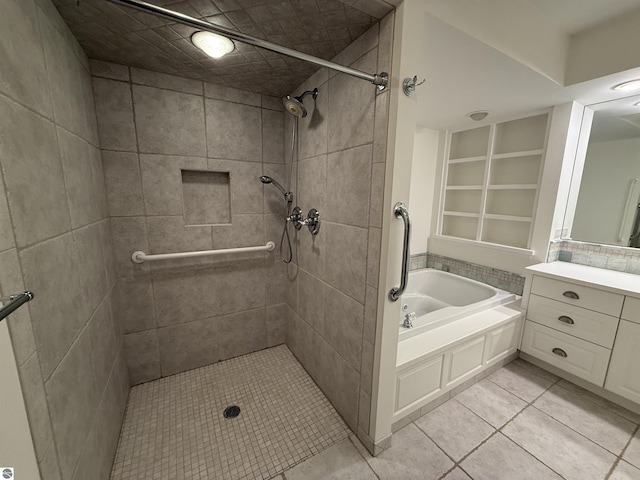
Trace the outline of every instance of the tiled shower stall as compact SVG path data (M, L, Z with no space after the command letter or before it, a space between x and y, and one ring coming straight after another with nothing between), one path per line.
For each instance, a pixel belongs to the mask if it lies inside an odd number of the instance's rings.
M0 290L3 294L30 288L38 298L8 320L42 479L108 479L131 386L285 343L345 421L367 446L368 437L380 248L389 92L378 93L369 83L321 68L292 94L316 87L320 90L315 104L307 97L308 118L298 120L299 149L291 187L302 210L319 209L322 223L319 235L312 237L306 228L292 234L294 261L286 266L278 253L286 207L279 191L258 181L261 174L283 181L291 161L290 143L293 119L284 112L280 98L101 61L89 61L50 0L12 0L3 4L0 29L9 40L0 51L0 84L0 115L2 176L0 202ZM390 71L393 17L391 13L338 55L335 61L367 71ZM157 253L260 245L275 241L276 251L135 265L130 258L134 250Z

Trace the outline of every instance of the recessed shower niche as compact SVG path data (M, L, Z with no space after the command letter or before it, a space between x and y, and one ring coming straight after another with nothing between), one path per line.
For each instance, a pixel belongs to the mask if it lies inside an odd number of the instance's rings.
M230 172L210 171L181 170L182 191L184 210L184 219L187 225L204 225L231 224L230 191Z

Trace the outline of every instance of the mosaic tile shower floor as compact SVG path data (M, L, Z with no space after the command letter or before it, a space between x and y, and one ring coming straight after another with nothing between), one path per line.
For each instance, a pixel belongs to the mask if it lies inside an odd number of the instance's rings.
M132 387L111 476L111 480L202 479L267 479L348 437L348 428L321 391L286 347L280 346L246 355ZM230 419L223 418L223 410L230 405L238 405L242 411L238 417Z

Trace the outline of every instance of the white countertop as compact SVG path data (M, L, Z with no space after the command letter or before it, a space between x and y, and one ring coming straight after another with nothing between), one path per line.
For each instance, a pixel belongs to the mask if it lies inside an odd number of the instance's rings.
M617 293L638 297L640 297L640 275L632 274L566 262L555 261L557 262L536 264L526 268L527 272L537 275L569 281L586 286L594 286Z

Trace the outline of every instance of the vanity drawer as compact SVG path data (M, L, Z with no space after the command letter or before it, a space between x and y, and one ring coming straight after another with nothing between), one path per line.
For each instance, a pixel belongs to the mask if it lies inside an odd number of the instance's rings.
M640 298L626 296L624 306L622 312L622 318L635 323L640 323Z
M525 327L521 350L537 358L599 386L603 386L611 351L605 348L527 320Z
M619 317L624 299L623 295L583 286L540 276L534 275L532 284L531 293L562 302L614 316Z
M536 295L530 295L527 318L535 322L602 346L609 349L613 346L619 319L615 317Z

